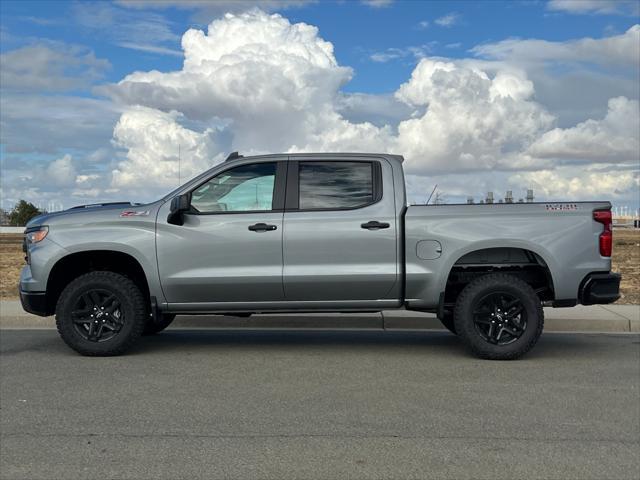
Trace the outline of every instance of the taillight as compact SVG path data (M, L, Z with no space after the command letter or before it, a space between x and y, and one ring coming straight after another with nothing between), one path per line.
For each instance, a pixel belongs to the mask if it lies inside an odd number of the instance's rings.
M603 231L599 237L599 244L600 256L609 257L612 255L612 245L613 241L612 234L612 215L610 210L598 210L593 212L593 220L604 225Z

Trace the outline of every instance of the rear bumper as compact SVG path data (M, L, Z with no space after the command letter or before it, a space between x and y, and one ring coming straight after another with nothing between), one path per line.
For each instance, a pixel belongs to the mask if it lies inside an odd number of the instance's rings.
M51 314L47 312L46 293L44 292L27 292L20 289L20 298L22 307L26 312L34 314L40 316L47 316Z
M584 305L603 304L613 303L620 298L619 288L621 275L617 273L591 273L584 278L579 294L579 302Z

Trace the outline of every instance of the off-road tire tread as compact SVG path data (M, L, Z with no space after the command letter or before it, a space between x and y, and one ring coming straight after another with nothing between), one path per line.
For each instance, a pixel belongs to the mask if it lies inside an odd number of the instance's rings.
M142 334L148 314L146 303L139 287L129 278L121 274L109 271L92 271L76 278L65 287L56 304L56 326L59 334L68 346L84 356L115 356L123 354L133 346ZM77 288L90 281L98 281L112 283L120 289L124 289L128 298L134 306L134 318L129 320L133 322L132 328L125 342L116 347L98 352L88 349L77 343L64 332L63 320L59 312L74 293Z
M494 273L481 276L470 282L458 296L454 310L454 319L457 333L471 352L480 358L492 360L514 360L526 354L537 342L544 328L544 313L542 304L532 287L521 279L513 275L502 273ZM491 345L478 337L470 338L464 327L463 308L471 306L473 299L479 291L492 286L504 285L505 283L519 290L534 303L535 313L539 319L537 323L535 332L528 342L518 345L517 349L499 353L486 347ZM534 319L528 317L527 322L531 323Z

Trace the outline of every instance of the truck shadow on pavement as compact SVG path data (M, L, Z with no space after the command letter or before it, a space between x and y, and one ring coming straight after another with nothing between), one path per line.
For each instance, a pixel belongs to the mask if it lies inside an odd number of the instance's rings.
M450 332L436 331L365 331L325 330L321 331L279 330L204 329L200 330L182 329L169 329L156 335L142 337L127 355L137 356L179 353L235 352L239 350L248 351L300 353L333 351L337 353L372 351L381 354L403 354L467 358L479 361L465 349L460 340ZM629 334L618 335L598 334L564 334L552 333L543 335L536 347L524 357L523 361L544 358L593 358L606 354L610 344L605 344L605 339L617 338L622 348L637 348L640 336ZM4 358L23 353L41 353L49 355L78 356L65 345L54 330L3 330L0 334L0 352Z
M156 335L142 338L131 353L140 354L159 351L167 352L188 350L203 351L213 348L217 350L238 349L271 351L324 351L331 350L338 351L377 350L381 352L398 351L417 351L425 349L446 351L464 354L464 349L456 337L448 332L423 332L355 331L336 330L310 331L277 329L269 330L181 330L169 330Z
M399 352L417 354L442 355L453 357L464 357L477 359L465 349L461 341L454 335L448 332L434 331L344 331L256 330L205 330L169 329L157 335L142 338L131 353L138 354L191 350L200 352L212 348L218 350L242 348L246 349L300 351L317 350L353 351L377 349L381 354ZM548 334L542 336L538 344L524 358L590 356L598 349L593 340L599 334Z

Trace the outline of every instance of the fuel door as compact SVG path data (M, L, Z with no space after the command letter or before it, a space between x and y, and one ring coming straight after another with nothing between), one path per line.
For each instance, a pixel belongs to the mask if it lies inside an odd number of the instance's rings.
M442 246L439 241L433 240L422 240L417 243L416 252L418 258L426 260L432 260L436 259L440 257L442 252Z

